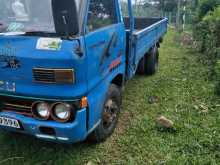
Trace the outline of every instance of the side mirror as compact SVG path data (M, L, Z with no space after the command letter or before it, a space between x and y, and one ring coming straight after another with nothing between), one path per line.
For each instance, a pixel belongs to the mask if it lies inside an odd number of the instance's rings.
M52 6L54 21L56 33L59 35L69 37L78 34L79 30L78 16L77 7L75 1L76 0L52 0Z

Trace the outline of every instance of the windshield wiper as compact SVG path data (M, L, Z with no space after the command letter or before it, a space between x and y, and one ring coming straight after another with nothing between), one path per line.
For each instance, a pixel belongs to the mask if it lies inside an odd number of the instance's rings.
M40 31L23 32L5 32L5 28L3 27L2 29L0 24L0 35L11 36L15 35L30 36L35 36L50 37L57 37L57 35L55 33L51 33Z
M47 32L43 31L28 31L27 33L26 31L24 35L31 36L39 36L50 37L57 36L56 33Z
M24 35L26 33L22 32L1 32L0 30L0 35L9 36L13 36ZM1 31L1 27L0 29Z

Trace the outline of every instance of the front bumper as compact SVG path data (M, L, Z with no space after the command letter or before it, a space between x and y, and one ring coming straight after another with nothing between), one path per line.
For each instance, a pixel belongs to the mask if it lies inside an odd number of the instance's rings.
M9 131L18 132L31 135L44 140L57 142L66 143L73 143L85 140L87 136L86 117L86 109L84 108L77 112L74 122L70 123L60 123L52 121L40 121L30 117L26 117L12 112L0 112L0 116L15 119L19 121L22 127L22 129L20 130L8 127L0 126L0 130L1 129ZM43 133L40 129L41 127L52 128L56 134L52 135Z

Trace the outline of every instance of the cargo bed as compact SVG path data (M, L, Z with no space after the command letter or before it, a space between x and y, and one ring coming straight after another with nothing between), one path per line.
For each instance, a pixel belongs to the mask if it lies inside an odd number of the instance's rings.
M130 47L127 47L127 55L130 56L126 59L128 59L127 63L129 64L127 68L127 73L129 78L131 78L135 73L138 66L138 64L141 58L145 56L154 45L159 43L161 41L167 30L167 25L168 19L166 18L144 18L139 17L135 18L134 19L134 30L132 36L131 35L129 24L129 18L124 18L125 28L126 26L127 40L127 45L129 45L130 37L132 38L132 44L130 44Z

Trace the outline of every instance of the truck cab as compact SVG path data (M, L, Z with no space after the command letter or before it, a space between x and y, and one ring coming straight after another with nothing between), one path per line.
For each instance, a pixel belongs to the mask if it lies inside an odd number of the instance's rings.
M98 142L103 141L112 134L116 126L121 109L122 95L122 89L125 83L138 72L143 74L155 72L158 59L158 48L161 40L167 29L167 18L133 18L132 4L131 0L127 0L128 17L123 17L120 0L65 0L61 1L57 0L2 0L0 3L0 35L0 129L4 130L29 134L41 139L58 142L71 143L82 141L89 137L91 139Z

